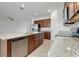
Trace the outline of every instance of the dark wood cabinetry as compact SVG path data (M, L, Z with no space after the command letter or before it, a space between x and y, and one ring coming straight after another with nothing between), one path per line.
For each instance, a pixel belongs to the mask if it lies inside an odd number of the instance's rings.
M43 40L42 33L37 33L39 34L34 34L29 36L28 39L28 54L29 54L39 46L43 43Z
M73 4L73 2L69 2L68 6L69 8L69 20L75 12L74 2Z
M28 56L33 51L43 43L43 33L33 33L34 34L26 35L26 36L14 37L14 38L11 38L6 40L2 40L1 42L3 42L1 44L3 44L2 46L2 49L4 48L4 45L6 48L2 52L4 52L4 55L1 56L7 56L7 57L22 57L23 56L24 57L24 56ZM4 52L6 50L6 52ZM7 43L5 44L5 43ZM4 43L4 44L3 43Z
M30 35L28 38L28 53L31 53L34 49L34 42L35 40L34 35Z
M43 34L39 34L38 37L39 42L38 43L40 46L43 42Z
M41 28L42 27L50 27L51 25L51 20L49 19L44 19L42 20L38 20L34 21L34 24L39 24Z
M63 14L65 19L66 19L65 23L69 24L67 23L73 23L74 25L74 22L78 22L79 20L79 2L65 2L64 7L64 12L67 12L69 13L65 15ZM66 11L67 7L69 9ZM65 17L68 16L70 18Z
M13 52L11 52L12 48L11 49L12 45L12 40L7 40L7 57L11 57L11 53Z
M44 39L46 39L50 40L51 38L51 32L44 32Z
M35 35L35 48L36 48L40 45L37 43L39 43L38 39L38 35Z

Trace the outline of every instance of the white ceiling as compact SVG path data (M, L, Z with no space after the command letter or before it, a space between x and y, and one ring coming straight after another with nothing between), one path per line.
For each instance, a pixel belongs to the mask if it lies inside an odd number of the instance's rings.
M1 20L6 19L9 17L11 17L17 20L29 20L33 17L45 17L50 16L50 13L48 13L48 9L50 9L52 11L57 8L61 7L63 4L63 2L0 2L0 20L3 19ZM25 5L25 8L22 10L18 7L22 6L20 5L23 4ZM38 15L33 15L36 13L38 13Z

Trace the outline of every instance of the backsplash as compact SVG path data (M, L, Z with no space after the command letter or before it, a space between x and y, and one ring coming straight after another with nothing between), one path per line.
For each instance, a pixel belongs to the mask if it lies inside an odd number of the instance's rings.
M51 31L51 27L43 27L45 28L41 28L41 31Z

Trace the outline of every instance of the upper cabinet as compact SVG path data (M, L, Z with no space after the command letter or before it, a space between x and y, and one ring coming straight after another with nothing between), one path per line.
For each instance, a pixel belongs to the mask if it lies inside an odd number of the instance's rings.
M65 2L64 6L63 15L65 20L65 24L69 24L74 23L79 21L79 2Z
M75 2L75 11L79 10L79 2Z
M69 19L72 17L75 12L75 9L73 1L72 3L71 1L68 5L69 11L68 9L69 13Z
M51 20L49 19L43 19L41 20L36 20L35 19L34 24L39 24L41 28L42 27L50 27L51 25Z

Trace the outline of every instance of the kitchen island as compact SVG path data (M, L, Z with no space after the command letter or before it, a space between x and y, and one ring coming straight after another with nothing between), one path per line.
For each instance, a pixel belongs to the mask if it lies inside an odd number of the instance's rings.
M54 41L52 41L51 49L49 50L48 55L49 57L79 57L79 37L73 36L71 35L71 33L68 34L66 31L66 34L62 32L65 35L61 35L62 34L58 35L59 33L56 36L54 40ZM67 35L66 35L67 34Z
M42 35L42 32L33 32L33 33L16 33L16 34L14 33L14 34L0 35L0 55L1 57L23 57L26 56L36 49L35 48L39 47L43 43L43 35ZM39 43L41 41L41 43L39 45L36 46L36 43L37 41L36 40L38 40ZM33 37L33 38L30 38L30 37ZM33 44L32 42L34 42ZM32 45L31 44L32 43ZM32 45L34 45L32 46ZM31 51L29 52L29 51ZM40 37L40 38L39 37ZM36 46L36 47L35 46Z

